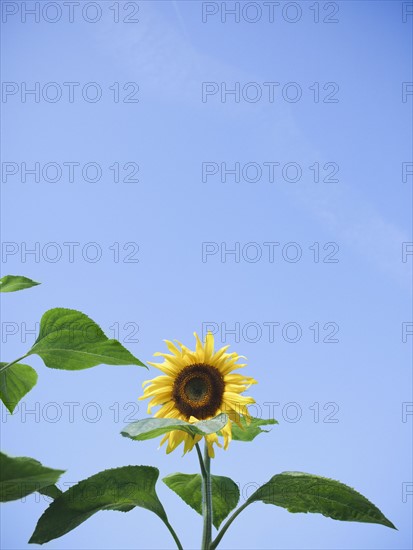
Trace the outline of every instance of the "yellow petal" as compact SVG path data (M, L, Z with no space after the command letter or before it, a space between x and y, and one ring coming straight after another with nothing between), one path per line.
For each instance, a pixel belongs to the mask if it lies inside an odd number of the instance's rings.
M147 363L154 367L163 372L167 375L171 376L175 376L178 370L174 365L169 364L165 362L160 364L160 363L149 362Z
M227 356L230 355L225 353L226 351L230 346L231 345L228 345L223 347L214 354L211 360L211 364L213 364L214 366L225 356L223 355Z
M187 436L185 440L184 450L184 454L191 451L197 442L198 444L201 439L202 439L202 436L197 435L193 438L188 434L186 434Z
M171 353L178 357L180 357L182 353L181 352L175 345L174 343L168 340L164 340L168 348Z
M205 342L204 353L204 361L208 364L210 361L214 353L214 337L212 333L208 332L206 336Z
M245 364L240 364L236 362L239 360L239 357L235 357L227 361L221 365L220 365L219 369L222 375L224 376L230 373L234 370L245 367L247 365Z
M172 401L163 405L154 415L155 418L162 418L169 417L166 415L168 415L173 411L174 407L175 406L173 401Z
M185 438L185 433L179 430L174 430L169 433L169 440L166 452L168 454L174 450L180 445Z
M162 439L159 446L160 448L169 438L169 433L165 435Z
M203 348L203 345L197 333L195 331L194 334L196 341L196 352L197 354L202 352Z
M232 438L232 432L231 421L228 421L227 423L221 431L223 435L224 439L224 450L227 450L230 442L231 442Z

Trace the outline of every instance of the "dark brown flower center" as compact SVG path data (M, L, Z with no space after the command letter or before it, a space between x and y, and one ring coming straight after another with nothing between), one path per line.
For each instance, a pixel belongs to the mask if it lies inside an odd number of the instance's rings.
M210 365L204 364L194 364L183 368L177 376L174 383L172 395L177 408L188 420L191 415L200 420L215 416L219 408L221 407L225 384L222 376L218 369Z

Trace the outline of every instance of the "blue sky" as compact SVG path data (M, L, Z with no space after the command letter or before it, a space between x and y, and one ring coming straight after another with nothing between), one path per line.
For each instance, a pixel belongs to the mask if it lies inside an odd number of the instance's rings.
M47 309L59 306L82 310L144 362L163 347L164 337L193 345L193 330L202 333L208 323L215 327L217 345L229 344L248 359L248 373L260 382L251 392L258 404L256 414L266 417L273 411L280 424L251 444L234 443L227 452L218 452L212 470L240 482L242 498L274 474L286 470L306 471L340 480L365 494L399 528L397 532L375 525L335 522L321 516L297 514L257 503L246 510L223 539L222 549L411 549L412 495L402 495L411 485L411 415L401 415L411 401L411 336L402 337L403 323L412 323L411 296L412 255L402 258L403 243L411 242L412 175L402 178L403 163L411 163L412 96L403 82L411 82L412 19L409 2L279 2L272 23L263 3L239 3L239 23L216 2L98 2L86 9L74 8L72 23L63 7L59 22L52 2L39 2L39 23L17 2L3 2L2 45L2 274L23 274L43 283L38 288L2 297L2 361L22 356L34 341L35 325ZM106 468L132 464L154 464L164 476L174 471L197 472L196 455L165 454L155 441L134 443L118 435L127 419L146 417L146 407L137 401L142 382L153 375L137 367L100 366L81 372L53 371L34 355L29 362L39 371L39 384L27 395L12 418L2 410L1 448L13 456L31 456L53 467L67 469L61 483L74 483ZM73 532L45 546L52 549L174 548L168 532L151 513L138 509L128 514L99 513ZM1 542L4 549L23 549L47 503L32 496L1 508ZM188 548L198 547L202 520L160 482L158 490L172 523ZM202 98L203 82L218 92ZM255 23L248 22L258 5L262 14ZM222 170L240 169L239 181ZM71 423L68 403L78 403ZM222 92L239 86L239 97ZM219 171L205 178L206 165ZM274 169L274 182L268 178L268 162ZM254 182L254 169L262 176Z

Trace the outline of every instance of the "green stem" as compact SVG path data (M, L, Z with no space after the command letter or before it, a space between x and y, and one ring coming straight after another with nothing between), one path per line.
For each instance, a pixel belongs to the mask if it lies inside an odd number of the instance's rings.
M0 373L4 371L10 367L11 366L15 364L29 356L31 354L25 354L25 355L7 364L0 368Z
M218 534L215 540L211 542L210 546L210 550L215 550L223 537L225 533L237 516L248 506L249 502L247 500L243 505L238 508L227 521Z
M173 537L178 549L179 550L183 550L182 544L181 543L177 535L172 527L169 523L170 522L165 522L166 525L172 536Z
M198 456L199 461L202 475L203 478L205 478L207 474L205 468L204 462L202 456L202 454L200 448L198 444L195 445Z
M202 486L202 504L203 526L203 530L201 550L209 550L212 537L212 492L210 468L210 458L208 452L208 446L205 441L204 454L203 460L198 444L196 444L199 459L200 463L203 481Z

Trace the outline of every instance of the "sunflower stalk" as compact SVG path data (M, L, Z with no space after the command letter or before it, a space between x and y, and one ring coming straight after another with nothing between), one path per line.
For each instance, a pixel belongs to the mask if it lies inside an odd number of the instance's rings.
M210 469L210 460L207 443L205 441L204 456L202 459L202 454L197 442L196 446L201 468L202 477L203 481L202 486L202 501L203 529L201 550L209 550L212 537L212 521L213 517L212 500L212 489Z

